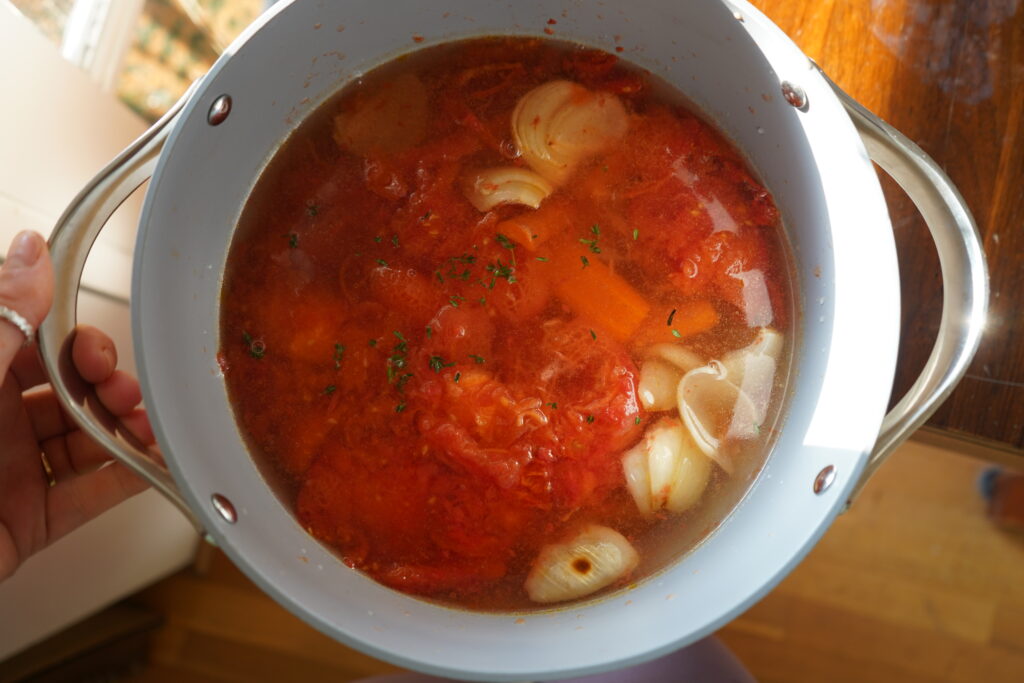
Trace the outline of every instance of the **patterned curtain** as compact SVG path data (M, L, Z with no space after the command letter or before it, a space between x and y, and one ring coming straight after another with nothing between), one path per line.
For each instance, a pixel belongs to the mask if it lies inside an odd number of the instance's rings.
M207 71L225 47L274 0L145 0L133 44L126 53L117 85L117 93L126 104L147 120L155 121L179 98L193 81ZM11 0L12 4L23 14L34 22L45 35L59 45L63 36L67 19L75 0Z
M207 72L222 50L264 10L265 0L146 0L138 25L136 40L126 55L117 93L125 103L142 116L151 121L160 117L184 92L193 81Z

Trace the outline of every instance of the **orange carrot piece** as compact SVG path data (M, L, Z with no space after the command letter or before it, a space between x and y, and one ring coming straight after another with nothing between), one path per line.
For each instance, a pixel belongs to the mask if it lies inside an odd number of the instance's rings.
M549 199L543 202L537 210L527 210L517 216L498 223L495 231L505 235L533 253L542 245L553 237L567 232L573 224L566 206L561 202Z
M632 286L591 253L571 248L557 249L557 255L548 257L551 268L551 280L559 296L578 316L603 329L620 342L626 342L644 321L650 310L650 305Z
M708 331L715 327L719 321L719 314L712 304L705 300L694 300L677 304L674 308L660 307L650 314L643 322L637 335L635 345L644 346L655 343L673 342ZM672 322L668 324L670 314Z

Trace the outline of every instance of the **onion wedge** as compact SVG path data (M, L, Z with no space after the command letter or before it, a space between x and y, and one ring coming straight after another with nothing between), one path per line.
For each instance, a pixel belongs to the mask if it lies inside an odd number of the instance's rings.
M578 163L604 149L610 142L621 138L629 128L628 116L621 102L613 94L591 91L580 85L567 80L555 80L538 86L521 97L513 111L511 123L514 140L524 159L532 169L557 186L566 181Z
M598 525L589 525L571 540L545 546L539 554L525 582L525 588L530 599L539 603L555 603L583 597L608 586L634 569L638 563L639 556L626 538L613 529Z
M481 212L486 212L501 204L521 204L537 210L541 203L554 189L548 181L533 171L512 166L487 169L477 173L465 184L464 193L468 200Z

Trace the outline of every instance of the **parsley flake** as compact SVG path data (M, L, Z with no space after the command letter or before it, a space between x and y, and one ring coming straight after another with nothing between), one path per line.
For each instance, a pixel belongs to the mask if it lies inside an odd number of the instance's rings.
M477 364L481 364L485 363L485 359L481 356L473 354L468 354L468 357L472 358Z
M632 233L633 239L635 242L638 238L639 234L639 229L635 228Z
M298 237L297 233L291 232L293 233L289 233L289 247L295 249L298 245Z
M596 341L597 337L597 336L594 330L592 329L590 329L590 334L592 338L592 339Z
M458 383L460 379L461 375L461 373L460 372L456 372L453 379L455 383Z
M403 412L406 408L406 403L403 402L398 404L395 407L395 413L399 413Z
M673 336L677 338L681 338L683 336L682 335L678 330L673 328L671 331Z
M639 425L641 422L641 418L638 416L636 416L634 422L635 425Z
M536 257L536 260L542 262L547 262L548 260L548 258L540 256Z
M336 370L340 368L341 363L345 349L345 346L339 343L334 343L334 366Z
M442 369L455 365L455 361L446 363L443 358L444 357L434 355L430 357L428 364L436 373L440 373Z
M555 402L551 402L546 404L547 405L551 408L553 409L557 409L558 408L558 404Z
M580 257L582 265L582 268L585 268L589 266L589 261L587 257L586 256L582 256Z
M449 303L454 307L459 307L461 301L465 301L464 297L457 295L452 295L449 299Z
M246 330L242 334L244 342L248 348L250 356L256 359L261 359L264 357L266 350L266 345L262 340L254 339Z
M317 216L319 212L319 206L315 203L311 202L307 202L306 207L307 214L311 217Z
M375 339L370 339L367 344L371 347L376 347L377 345L377 340Z
M324 390L323 393L326 395L330 395L334 393L336 389L336 386L332 384L333 385L327 385Z
M376 259L376 262L381 266L386 267L389 265L388 264L385 260L381 259Z
M596 418L592 415L588 415L586 418L586 422L589 424L594 422Z

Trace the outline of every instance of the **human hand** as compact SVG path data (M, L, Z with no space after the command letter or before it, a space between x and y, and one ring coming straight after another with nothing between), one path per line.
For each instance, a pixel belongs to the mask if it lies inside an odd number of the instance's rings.
M147 485L122 464L111 462L109 454L80 430L65 413L49 386L28 392L48 382L33 345L25 346L25 334L15 322L0 316L0 582L11 575L26 558L115 505L145 489ZM146 445L153 444L153 434L144 411L137 409L142 397L137 380L116 368L117 356L112 340L94 327L79 326L72 345L72 359L81 377L94 385L100 402ZM34 329L43 320L53 300L53 269L44 240L37 234L23 231L15 239L0 270L0 306L17 313Z

